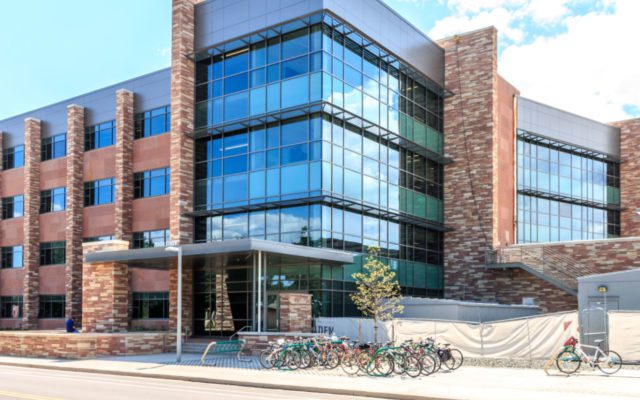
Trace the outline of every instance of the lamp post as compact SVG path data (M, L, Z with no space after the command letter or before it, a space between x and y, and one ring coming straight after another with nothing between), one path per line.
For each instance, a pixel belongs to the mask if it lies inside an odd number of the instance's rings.
M165 248L165 251L173 252L177 252L177 257L178 261L177 270L178 277L177 278L177 315L176 332L177 336L176 341L176 352L177 362L181 362L182 344L181 336L182 328L182 246L170 246Z

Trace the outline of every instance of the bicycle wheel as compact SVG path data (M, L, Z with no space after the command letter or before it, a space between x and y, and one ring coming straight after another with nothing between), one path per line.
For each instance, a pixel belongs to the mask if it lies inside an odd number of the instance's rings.
M361 351L357 356L357 362L359 367L361 371L367 372L367 368L372 357L372 356L369 352L365 351Z
M379 354L375 359L369 368L369 369L373 369L381 376L387 376L391 374L395 369L393 357L388 354Z
M404 363L403 367L404 373L413 378L417 377L421 374L422 366L420 360L416 357L412 355L404 355Z
M454 370L458 369L463 363L464 359L463 355L461 351L457 349L451 349L450 352L450 357L454 360L453 367L450 369Z
M448 349L439 351L439 353L442 366L443 365L449 370L453 370L455 366L455 361L453 357L452 358L451 350Z
M312 364L313 363L312 358L308 351L307 351L303 349L298 351L300 358L300 367L301 369L305 369L309 368Z
M276 352L271 349L266 349L262 351L261 352L259 356L259 362L262 367L266 369L270 369L274 367L275 361L275 356Z
M299 368L301 363L300 355L301 354L296 351L288 351L283 355L283 360L282 367L287 368L291 370L295 370Z
M437 370L437 360L432 354L428 353L425 353L421 355L420 361L422 366L421 371L422 374L427 376L433 373Z
M563 350L558 356L556 360L556 365L559 370L564 373L568 375L575 373L579 369L581 364L581 360L579 356L575 352L568 350Z
M360 369L359 364L357 358L357 353L347 353L342 359L341 363L341 367L344 372L350 375L356 375Z
M404 373L405 357L403 354L395 353L392 355L394 366L393 372L399 375L401 375Z
M326 362L324 366L328 369L335 369L340 363L340 357L337 351L333 350L332 350L327 353Z
M611 375L617 373L621 369L622 365L622 358L617 352L609 350L604 352L605 356L604 358L600 358L600 357L596 360L596 364L599 370L607 375Z

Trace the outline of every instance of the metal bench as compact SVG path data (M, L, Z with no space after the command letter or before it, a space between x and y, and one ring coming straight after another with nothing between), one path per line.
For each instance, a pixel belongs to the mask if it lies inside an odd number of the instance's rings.
M209 354L219 355L220 354L236 353L237 361L248 362L251 360L244 360L241 358L241 354L245 348L246 342L243 338L238 340L232 340L216 342L214 341L209 343L204 352L201 358L201 363L204 365L215 365L215 363L209 364L205 363L206 356Z

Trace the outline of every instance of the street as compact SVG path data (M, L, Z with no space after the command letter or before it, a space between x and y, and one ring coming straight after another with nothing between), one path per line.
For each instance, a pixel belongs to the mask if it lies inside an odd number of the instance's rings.
M0 366L0 400L7 400L86 400L137 399L172 400L188 398L190 400L209 399L278 399L330 399L334 400L361 399L360 397L342 396L337 395L243 387L168 380L106 375L76 372L58 371L42 369Z

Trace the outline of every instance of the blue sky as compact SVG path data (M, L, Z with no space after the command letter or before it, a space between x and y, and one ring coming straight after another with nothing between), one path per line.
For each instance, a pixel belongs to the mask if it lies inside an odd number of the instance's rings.
M640 52L629 51L640 32L637 16L640 12L640 0L383 0L416 26L435 39L491 25L499 29L499 73L520 89L521 95L602 121L610 121L640 116ZM0 119L24 112L89 91L169 66L171 0L27 0L0 2L0 53L2 57L0 80Z

